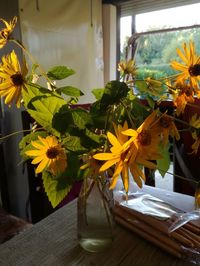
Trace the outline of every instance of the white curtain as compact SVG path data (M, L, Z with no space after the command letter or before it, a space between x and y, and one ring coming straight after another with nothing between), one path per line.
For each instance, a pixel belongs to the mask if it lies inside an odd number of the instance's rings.
M103 51L102 28L102 5L101 0L61 0L57 1L53 0L19 0L20 19L22 34L22 40L29 50L46 71L53 66L58 65L65 65L75 70L76 74L65 80L57 83L59 86L70 85L77 87L83 91L85 95L81 99L81 103L88 103L94 101L91 91L94 88L98 88L103 87Z

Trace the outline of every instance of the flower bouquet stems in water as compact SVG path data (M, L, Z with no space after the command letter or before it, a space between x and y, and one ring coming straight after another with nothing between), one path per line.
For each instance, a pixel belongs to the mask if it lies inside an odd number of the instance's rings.
M107 191L109 190L106 180L103 185L99 178L95 179L87 178L83 180L83 184L78 200L78 239L81 246L86 250L92 252L99 252L104 250L110 247L112 243L113 239L113 219L111 211L112 195L111 191Z

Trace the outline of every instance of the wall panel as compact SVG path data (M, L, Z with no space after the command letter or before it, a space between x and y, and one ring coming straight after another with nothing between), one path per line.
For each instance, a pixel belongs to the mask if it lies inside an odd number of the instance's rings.
M102 5L101 0L73 0L58 0L60 1L48 0L39 1L31 0L19 0L19 5L22 35L22 40L34 56L41 64L43 68L47 70L54 65L65 65L72 68L76 71L75 75L67 79L67 85L72 85L81 89L86 94L81 99L82 103L92 102L94 99L91 93L91 89L103 86L103 52L102 29L102 15L101 11ZM60 82L59 85L66 85L66 82Z

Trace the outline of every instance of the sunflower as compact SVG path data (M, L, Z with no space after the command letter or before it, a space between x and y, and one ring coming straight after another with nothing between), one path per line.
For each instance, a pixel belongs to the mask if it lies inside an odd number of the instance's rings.
M135 181L139 187L142 187L142 180L147 180L141 168L143 166L152 169L156 169L156 164L150 161L156 160L162 158L162 157L159 151L160 135L159 130L155 130L157 124L159 120L158 116L158 110L155 110L148 116L138 129L134 130L135 129L129 129L121 133L131 137L129 140L130 144L130 157L128 161L128 165Z
M154 96L161 97L162 97L164 89L163 88L162 82L158 80L152 79L151 77L147 77L145 80L145 81L147 88L146 88L148 93Z
M79 168L82 170L88 169L88 176L95 178L99 177L100 175L103 179L104 176L99 170L101 166L98 162L98 161L93 158L94 152L90 152L89 154L83 156L83 158L84 164Z
M191 147L193 151L192 150L192 154L195 153L193 154L197 154L198 151L200 146L200 134L198 133L196 132L198 131L194 131L193 133L192 131L192 138L195 140Z
M64 172L67 166L67 158L64 150L60 144L55 136L48 136L45 138L38 136L39 140L33 141L32 140L31 145L35 148L33 149L25 152L27 156L35 157L32 162L32 164L39 164L36 169L36 173L39 173L47 169L54 175Z
M176 108L176 113L178 117L181 113L184 113L185 108L188 103L194 103L195 100L194 99L195 91L190 85L180 82L176 83L175 82L175 86L171 92L173 98L173 102Z
M115 171L112 178L110 188L113 189L116 185L119 175L121 174L124 186L126 192L128 192L129 184L129 168L131 172L135 181L139 187L142 187L142 180L146 181L145 180L145 176L140 166L140 164L151 169L155 169L156 165L149 160L154 160L162 158L158 150L158 144L160 140L159 134L152 137L150 132L150 128L157 122L157 110L152 112L150 116L148 116L144 122L137 130L131 129L127 129L127 126L125 125L116 132L117 139L112 133L108 132L108 139L112 145L111 149L111 153L101 153L94 155L95 159L107 161L102 166L99 171L104 171L116 164ZM121 138L123 134L125 137Z
M122 61L118 64L118 71L120 71L121 75L124 75L122 76L129 74L133 75L134 76L135 76L136 70L137 69L135 64L134 60L131 60L131 58L128 62Z
M21 103L21 91L26 88L26 84L25 77L28 71L26 65L24 61L23 65L22 69L21 69L17 56L13 50L9 55L3 57L2 59L2 63L0 66L0 96L5 97L5 103L6 105L7 103L10 108L12 102L15 102L17 107L19 108Z
M180 139L180 135L177 128L176 127L175 123L173 121L172 117L166 114L166 113L162 115L161 116L157 124L158 130L160 130L162 138L162 141L165 146L168 142L169 136L170 135L178 140Z
M195 205L196 209L199 209L200 207L200 183L198 182L195 193L194 197L195 195Z
M183 63L183 64L180 63L176 61L172 61L170 65L174 69L181 72L177 77L177 82L184 82L188 80L191 87L195 89L196 93L200 96L199 88L200 74L200 57L196 54L195 50L195 46L193 42L191 40L189 43L189 48L186 43L183 43L183 51L180 51L182 50L178 48L176 49L178 56L182 59Z
M127 129L127 123L125 122L123 126L114 126L116 136L109 132L107 134L108 139L112 146L110 150L112 152L110 153L99 153L94 155L93 158L97 160L103 161L107 161L100 167L99 171L102 172L106 171L108 169L114 165L115 165L115 168L114 173L111 179L110 189L113 189L116 185L118 179L121 173L121 175L124 186L126 192L128 192L129 186L129 176L128 165L128 161L130 157L130 144L127 136L123 136L121 133L122 131ZM132 151L134 150L132 146Z
M196 114L194 114L190 120L189 123L191 126L197 129L199 129L200 127L200 118L196 116L198 115Z
M158 155L159 154L158 149L158 145L160 142L160 134L159 130L155 130L157 124L159 120L158 114L158 110L156 110L152 112L136 130L132 129L130 129L123 131L123 134L128 136L131 137L130 142L134 143L138 150L138 153L142 159L142 157L147 159L148 158L152 160L155 160ZM132 163L132 159L130 159L130 164ZM133 162L135 160L134 156L133 158Z
M192 138L195 140L191 147L192 147L192 153L197 154L198 151L200 146L200 120L198 117L197 119L197 114L193 115L189 123L193 128L194 130L192 133Z
M127 121L125 121L123 126L119 124L117 127L115 123L113 123L113 126L115 133L116 136L121 145L122 145L127 142L128 138L128 137L121 133L124 131L128 129L128 125Z
M5 24L5 28L3 28L0 32L0 49L4 47L7 43L10 37L10 36L14 29L17 22L17 18L16 16L11 20L13 21L8 22L3 19L0 19L0 21L1 21Z

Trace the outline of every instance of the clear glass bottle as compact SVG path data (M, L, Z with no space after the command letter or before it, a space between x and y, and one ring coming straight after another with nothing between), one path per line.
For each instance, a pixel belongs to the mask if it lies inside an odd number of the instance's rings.
M86 250L92 252L100 252L107 249L112 245L113 239L113 217L112 213L113 201L113 194L111 190L109 190L108 185L109 185L107 180L103 180L99 178L95 180L90 178L85 178L78 199L78 206L77 213L78 211L77 223L78 239L81 246Z

